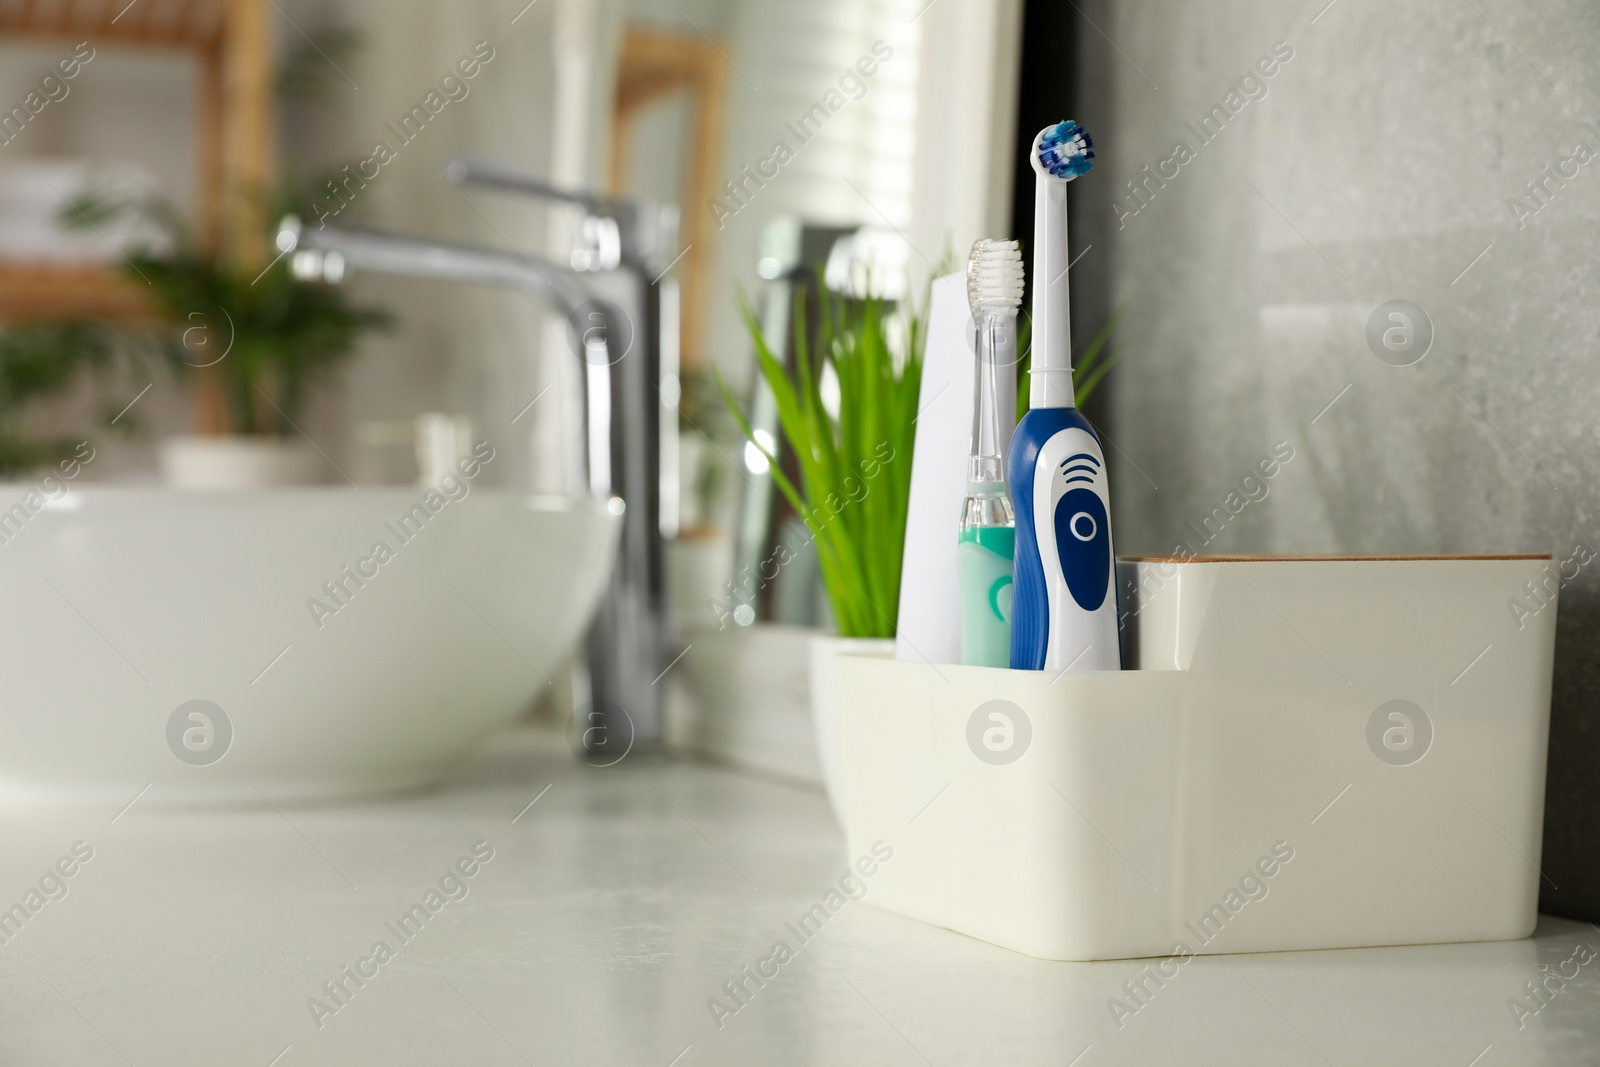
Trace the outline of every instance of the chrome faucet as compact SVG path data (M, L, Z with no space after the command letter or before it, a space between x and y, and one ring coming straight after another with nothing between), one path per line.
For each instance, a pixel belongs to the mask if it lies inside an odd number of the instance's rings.
M552 306L567 318L585 372L581 451L589 494L622 499L625 510L618 559L586 644L585 677L576 688L574 733L580 759L605 766L632 749L660 741L664 704L659 681L668 635L664 540L675 532L677 467L664 441L676 442L676 425L662 416L675 411L677 339L662 328L676 323L674 286L650 275L657 254L648 234L651 206L564 191L490 163L455 161L447 170L448 179L567 201L584 209L583 244L569 266L515 252L332 226L309 228L292 215L281 221L276 243L298 277L340 282L350 269L512 289ZM676 239L669 216L663 248Z

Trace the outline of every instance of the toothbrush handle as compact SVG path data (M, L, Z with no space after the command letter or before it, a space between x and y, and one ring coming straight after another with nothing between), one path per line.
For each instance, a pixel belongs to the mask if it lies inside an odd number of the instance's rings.
M1014 527L978 527L962 530L957 552L957 570L960 595L961 663L968 665L1006 667L1010 657L1010 623L1013 579Z
M1076 408L1031 410L1018 426L1007 464L1016 524L1011 664L1014 669L1091 671L1120 669L1120 646L1108 482L1103 453L1092 427Z

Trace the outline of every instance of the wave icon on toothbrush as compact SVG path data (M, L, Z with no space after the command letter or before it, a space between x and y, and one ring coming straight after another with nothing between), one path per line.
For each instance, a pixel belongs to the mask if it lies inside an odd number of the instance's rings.
M1100 470L1100 461L1088 453L1079 453L1064 460L1061 465L1063 472L1068 475L1067 482L1082 481L1092 484ZM1068 464L1077 464L1072 466Z

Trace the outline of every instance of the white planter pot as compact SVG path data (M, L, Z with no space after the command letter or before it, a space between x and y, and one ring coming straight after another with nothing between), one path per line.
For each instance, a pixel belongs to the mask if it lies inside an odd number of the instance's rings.
M809 699L809 642L815 631L799 627L762 623L743 628L729 623L723 628L687 625L682 633L690 649L665 677L663 684L670 683L666 731L667 746L677 751L697 754L748 771L821 786L822 778L815 745Z
M160 445L159 462L163 480L170 488L190 490L240 490L316 484L323 480L325 460L304 440L212 435L185 435L165 439Z
M858 638L819 634L812 637L809 644L811 705L814 730L825 790L836 818L844 824L846 801L842 795L839 775L837 702L835 688L835 659L842 654L892 659L895 643L892 638Z

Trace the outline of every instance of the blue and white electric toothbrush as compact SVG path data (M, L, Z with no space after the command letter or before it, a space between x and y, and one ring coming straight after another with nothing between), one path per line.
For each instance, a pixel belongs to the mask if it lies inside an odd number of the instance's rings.
M1016 519L1011 668L1057 672L1120 670L1120 650L1108 479L1104 454L1094 428L1076 408L1071 364L1066 185L1092 168L1092 142L1087 132L1070 119L1041 131L1032 145L1030 160L1036 176L1030 408L1016 428L1007 456L1007 478Z

